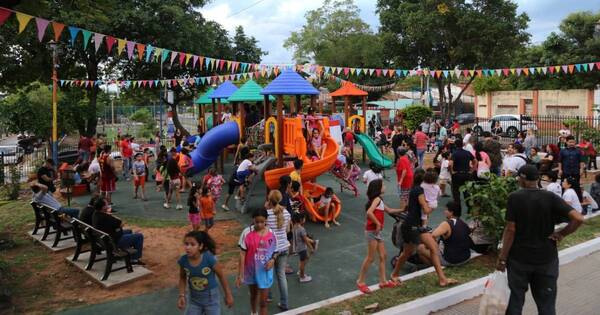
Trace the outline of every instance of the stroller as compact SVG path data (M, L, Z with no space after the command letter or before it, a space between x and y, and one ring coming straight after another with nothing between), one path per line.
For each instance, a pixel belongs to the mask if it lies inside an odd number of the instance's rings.
M397 261L403 249L403 243L404 243L401 230L401 226L407 218L407 211L395 214L388 214L396 221L393 225L391 238L394 246L399 249L398 254L393 256L390 261L392 268L395 267ZM416 267L416 269L420 269L424 267L422 261L421 263L415 254L408 259L408 262ZM432 228L428 227L422 227L430 232Z

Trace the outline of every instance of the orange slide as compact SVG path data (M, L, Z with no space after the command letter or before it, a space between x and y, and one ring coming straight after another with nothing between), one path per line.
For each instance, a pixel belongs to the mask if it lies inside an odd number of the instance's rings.
M284 152L287 154L296 156L304 161L304 165L301 174L305 197L314 197L312 198L306 198L305 206L311 217L319 221L324 221L323 215L317 211L313 202L313 198L319 198L326 188L310 181L329 171L335 162L339 153L339 148L337 143L329 136L329 120L323 117L323 124L325 131L323 140L327 145L325 153L322 159L317 161L311 161L307 156L307 144L302 132L302 118L285 118L283 134ZM293 171L293 166L289 166L266 171L264 174L264 179L266 184L269 189L277 189L279 185L279 179L281 176L288 175ZM334 195L332 199L335 206L333 213L330 213L330 220L338 217L341 211L341 201ZM268 128L265 128L265 132L268 132Z

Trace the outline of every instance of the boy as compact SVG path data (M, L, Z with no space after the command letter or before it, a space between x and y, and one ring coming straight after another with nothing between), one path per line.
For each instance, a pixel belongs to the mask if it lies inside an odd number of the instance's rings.
M318 240L314 240L307 235L304 225L306 219L303 213L294 213L292 219L293 225L292 232L293 236L293 240L294 252L298 254L300 260L299 269L298 276L299 274L299 281L302 283L310 282L313 278L305 273L305 268L309 258L308 252L309 248L312 253L314 253L318 246Z
M294 167L294 171L291 172L290 175L292 182L298 182L300 185L300 193L302 193L303 192L302 187L301 173L303 166L303 161L299 159L295 159L293 163Z
M147 170L146 164L143 159L142 153L137 153L135 156L135 160L132 166L132 170L134 177L134 188L135 186L134 195L134 199L138 199L138 190L141 185L141 197L143 201L146 201L145 192L146 168Z

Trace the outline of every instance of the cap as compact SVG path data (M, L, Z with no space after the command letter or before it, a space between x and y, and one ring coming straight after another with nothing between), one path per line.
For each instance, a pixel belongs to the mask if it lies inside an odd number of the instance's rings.
M535 181L539 179L539 173L538 168L532 165L523 165L518 171L518 176L526 180L531 181Z

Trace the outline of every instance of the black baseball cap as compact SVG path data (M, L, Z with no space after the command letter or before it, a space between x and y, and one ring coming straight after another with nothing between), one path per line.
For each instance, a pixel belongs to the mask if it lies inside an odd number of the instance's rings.
M523 165L518 171L518 176L526 180L531 181L535 181L539 179L539 173L538 168L532 165Z

